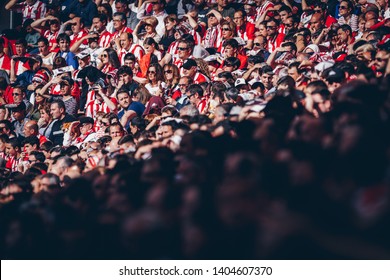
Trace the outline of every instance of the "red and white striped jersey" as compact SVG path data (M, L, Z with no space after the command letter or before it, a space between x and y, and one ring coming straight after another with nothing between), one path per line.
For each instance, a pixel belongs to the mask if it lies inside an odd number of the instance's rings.
M197 105L197 109L198 109L200 114L205 114L206 112L207 99L204 97L202 97L200 101Z
M13 172L18 171L18 165L22 162L22 158L17 158L14 156L9 156L7 161L6 164L6 168L12 171Z
M274 7L274 3L270 2L271 1L266 0L261 6L256 9L257 14L256 21L259 20L259 19L263 14L267 12L267 10L272 9Z
M281 33L278 33L274 38L268 39L267 45L268 47L268 51L271 53L277 48L280 46L284 39L285 35Z
M133 53L136 58L136 59L140 60L145 55L145 51L144 50L140 45L136 44L132 44L129 49L130 50L126 50L122 48L120 52L119 53L119 58L122 66L123 64L124 66L124 58L127 53Z
M125 32L130 33L134 32L130 28L126 26L124 27L119 31L116 31L114 32L112 37L111 40L113 40L117 38L118 36L119 38L121 34Z
M95 118L97 113L98 112L102 112L107 113L111 112L111 111L108 106L105 102L100 102L99 100L95 99L86 106L86 116L93 118ZM117 100L115 98L111 97L110 100L115 104L117 104Z
M9 56L5 54L3 54L0 58L0 69L1 69L5 70L9 72L11 68L11 60Z
M106 48L110 47L110 43L112 39L113 34L105 30L104 32L100 34L98 43L101 48Z
M29 62L23 62L19 60L17 62L16 60L15 67L15 75L17 76L30 69L30 67L28 63ZM25 55L28 56L30 55Z
M218 49L219 47L222 43L222 36L221 27L218 23L218 25L213 27L209 27L206 31L206 32L203 38L203 46L206 48L214 48Z
M195 84L199 84L206 83L210 82L209 78L202 74L203 73L197 72L196 72L194 77L193 79Z
M45 4L38 0L35 4L31 6L27 5L26 1L15 5L13 9L17 11L18 12L23 14L23 22L27 19L31 19L36 20L44 17L44 16L46 12L46 8Z
M54 33L53 34L50 30L46 30L43 34L44 37L48 39L49 43L49 49L51 52L55 52L59 50L59 48L53 46L57 45L57 37L59 33L58 31Z
M88 35L88 32L84 29L82 30L78 33L76 34L72 34L70 37L71 40L70 45L71 46L76 42L84 37ZM88 45L88 41L86 40L84 40L83 43L84 45Z
M96 94L94 90L89 90L87 94L86 106L90 103L95 100L95 98ZM84 107L83 109L85 109Z
M247 22L246 21L245 25L240 28L241 27L237 27L237 35L243 39L244 41L253 40L254 40L255 36L255 26L253 23Z
M109 65L109 64L105 65L101 70L104 74L106 74L115 70L117 68L113 68L115 67Z

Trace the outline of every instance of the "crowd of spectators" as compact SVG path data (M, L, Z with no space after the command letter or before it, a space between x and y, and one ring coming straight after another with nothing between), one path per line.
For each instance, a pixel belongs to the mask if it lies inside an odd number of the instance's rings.
M145 0L9 0L4 9L14 12L15 28L2 30L0 45L0 252L1 258L54 259L323 259L390 259L390 9L388 0Z

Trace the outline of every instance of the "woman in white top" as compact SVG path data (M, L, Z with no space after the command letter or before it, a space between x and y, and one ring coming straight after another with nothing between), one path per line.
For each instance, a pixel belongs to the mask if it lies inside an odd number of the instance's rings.
M163 68L157 63L153 63L152 65L151 63L148 69L146 79L147 77L148 82L145 86L145 88L149 91L151 95L156 96L154 95L161 96L162 96L163 92L165 91L166 85L164 82Z

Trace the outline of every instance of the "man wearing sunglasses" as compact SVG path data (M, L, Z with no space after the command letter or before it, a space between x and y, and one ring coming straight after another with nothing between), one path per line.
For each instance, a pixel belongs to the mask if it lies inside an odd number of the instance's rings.
M373 65L374 65L376 71L376 75L377 77L381 77L385 74L386 70L386 67L389 61L390 54L388 50L382 49L377 52L375 58Z
M283 42L285 35L282 33L278 33L278 25L276 20L272 19L271 19L267 22L266 27L267 33L268 49L268 50L271 54L276 48L280 47L282 42Z
M313 10L315 14L320 14L325 21L325 26L328 28L332 26L332 24L338 23L337 22L337 20L332 16L328 13L328 11L327 4L322 2L317 2L314 4L314 8Z

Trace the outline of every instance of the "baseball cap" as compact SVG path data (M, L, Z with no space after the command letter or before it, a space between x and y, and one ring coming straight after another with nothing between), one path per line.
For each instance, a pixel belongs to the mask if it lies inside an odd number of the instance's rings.
M323 75L326 80L330 83L339 83L343 82L345 78L345 74L343 70L339 69L340 68L332 67L334 68L330 68L324 71Z
M89 117L86 117L84 116L79 118L80 125L87 124L92 124L93 126L94 122L93 118Z
M84 50L82 51L75 56L75 59L82 59L90 55L90 54L89 50Z
M242 85L247 85L246 81L244 81L246 80L242 78L238 78L235 82L235 87L244 86Z
M193 67L197 67L197 64L195 60L191 59L188 59L183 63L182 68L183 68L187 70L191 69Z

